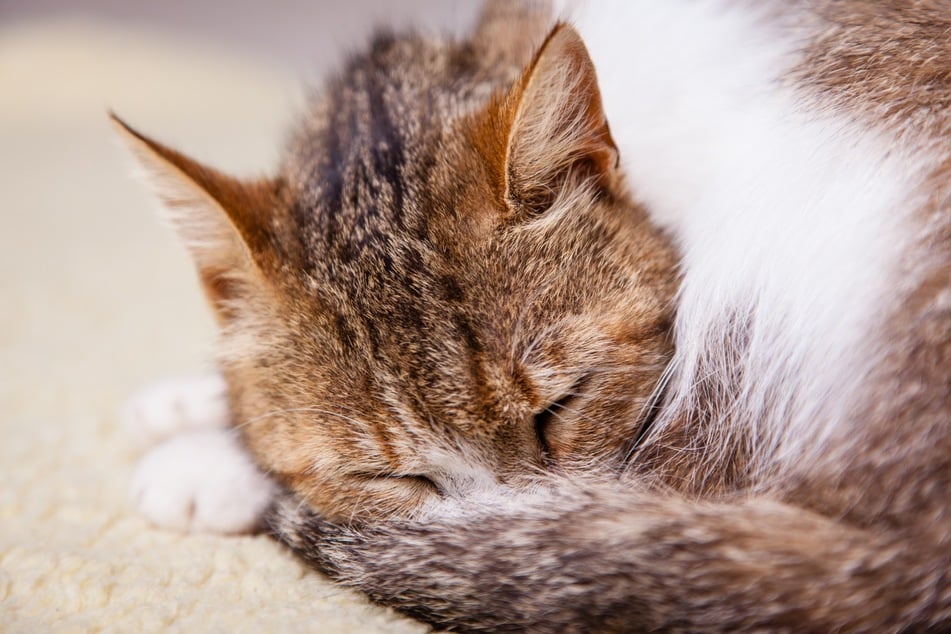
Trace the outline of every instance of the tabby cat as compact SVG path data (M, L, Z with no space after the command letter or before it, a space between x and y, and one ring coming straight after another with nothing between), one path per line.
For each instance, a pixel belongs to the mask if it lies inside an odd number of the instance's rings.
M342 582L434 625L472 631L809 630L918 630L951 628L951 386L951 5L946 0L773 2L595 2L554 14L542 3L489 3L470 39L381 34L317 94L274 178L239 182L119 124L157 182L221 323L220 378L163 387L135 401L129 418L162 436L178 425L236 424L241 444L224 430L193 430L148 453L136 477L135 490L144 513L163 525L233 531L264 525L304 559ZM211 450L220 460L181 461L182 452Z

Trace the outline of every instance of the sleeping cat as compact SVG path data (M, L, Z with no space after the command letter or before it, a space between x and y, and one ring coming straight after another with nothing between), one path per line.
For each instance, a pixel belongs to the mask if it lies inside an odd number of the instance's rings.
M573 14L580 31L555 21L542 3L489 3L471 38L457 42L410 35L379 37L317 95L275 177L251 182L229 178L124 126L126 136L148 166L194 259L222 327L221 382L152 393L130 410L138 424L165 429L167 404L226 400L244 446L268 477L257 471L226 432L208 430L174 438L147 455L135 481L142 509L161 524L208 527L213 502L232 497L241 512L217 530L246 530L262 516L270 531L308 561L338 579L427 622L453 629L559 631L795 629L818 630L944 629L951 625L951 520L947 513L951 468L951 144L951 7L943 2L693 3L597 2ZM219 471L219 464L188 465L178 457L216 442L245 484L230 487L185 471ZM220 424L219 408L176 418L182 424Z

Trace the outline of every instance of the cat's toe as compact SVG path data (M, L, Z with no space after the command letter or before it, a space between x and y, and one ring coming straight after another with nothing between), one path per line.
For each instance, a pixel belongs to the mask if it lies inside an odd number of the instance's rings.
M120 422L129 437L142 446L152 446L184 430L206 428L225 428L230 422L226 383L219 373L208 374L174 378L154 383L145 387L128 399L120 411Z
M271 501L275 488L271 480L258 469L232 432L225 430L200 430L178 435L148 452L139 463L132 480L131 493L138 510L153 523L161 527L190 532L205 532L232 534L252 532L258 529L261 516Z

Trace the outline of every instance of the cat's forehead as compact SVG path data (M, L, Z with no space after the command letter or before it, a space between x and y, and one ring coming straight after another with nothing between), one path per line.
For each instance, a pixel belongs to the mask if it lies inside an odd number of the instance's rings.
M439 259L432 230L458 206L457 167L450 155L464 140L455 132L457 123L484 104L518 69L483 68L478 57L466 43L411 35L377 37L365 53L355 57L314 96L310 111L293 134L282 169L289 193L291 232L302 244L303 267L324 290L359 289L359 294L370 293L372 286L365 283L368 278L378 279L392 290L432 276L433 259Z
M454 121L488 97L493 87L480 76L478 61L466 45L413 35L396 36L383 34L376 37L367 51L351 58L342 71L327 82L313 96L309 112L292 136L283 169L302 205L324 215L332 215L347 207L388 207L403 202L401 186L425 176L425 164L432 161L443 133ZM396 210L380 208L377 213Z
M365 54L353 58L340 74L331 79L315 97L310 112L293 136L282 171L288 186L291 225L284 237L300 243L301 259L293 263L292 285L302 297L317 301L310 323L326 337L339 340L342 352L337 361L350 357L353 349L392 350L395 340L410 340L446 321L447 304L459 300L459 267L446 258L446 241L434 235L434 226L454 225L454 207L449 199L446 174L457 170L436 168L453 163L447 157L446 146L460 141L452 135L454 123L485 103L501 82L490 78L463 43L408 37L379 37Z

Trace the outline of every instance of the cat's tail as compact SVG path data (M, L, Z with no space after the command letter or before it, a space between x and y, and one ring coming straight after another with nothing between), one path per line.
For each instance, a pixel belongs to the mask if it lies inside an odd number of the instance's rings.
M694 503L671 496L632 492L605 485L587 487L568 486L533 494L505 505L466 504L446 509L426 521L390 521L360 529L325 521L289 496L276 502L268 521L274 535L310 564L379 601L436 626L464 631L590 632L664 630L697 631L777 630L798 631L907 631L951 628L951 554L923 537L893 535L851 527L806 510L759 498L732 503Z

